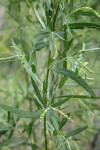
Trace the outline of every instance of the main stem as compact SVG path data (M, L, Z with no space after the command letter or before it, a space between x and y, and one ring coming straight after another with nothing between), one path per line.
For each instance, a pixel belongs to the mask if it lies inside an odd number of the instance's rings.
M29 101L29 106L31 113L33 111L32 102L32 100L33 102L32 97L30 97L30 94L28 90L27 92L27 96L29 97L27 97ZM27 89L29 89L29 85L30 85L28 77L26 73L25 72L26 77ZM35 128L33 132L33 128L32 130L33 134L32 133L35 144L36 142ZM32 118L32 128L34 126L34 120ZM37 149L36 147L35 150Z
M49 72L50 60L51 52L49 52L48 58L47 69L46 82L46 96L47 94L48 84ZM45 113L44 122L44 131L45 145L45 150L49 149L47 147L47 135L46 131L47 133L46 123L47 119L46 121L46 115ZM46 100L46 104L47 106L47 102Z
M51 52L50 50L48 57L47 70L46 83L46 95L47 93L48 83L49 73L50 69L49 71L50 61Z
M45 150L47 150L47 137L46 130L47 132L46 123L46 116L45 114L44 121L44 132L45 144Z

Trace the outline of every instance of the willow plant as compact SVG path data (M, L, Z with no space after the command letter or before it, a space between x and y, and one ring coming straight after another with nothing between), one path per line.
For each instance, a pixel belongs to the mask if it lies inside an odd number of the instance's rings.
M72 127L75 122L72 112L73 108L71 108L70 104L71 98L74 102L75 98L76 100L75 104L80 98L82 106L83 104L87 110L91 110L91 107L95 105L95 109L99 107L94 103L84 103L83 100L90 99L97 99L100 97L97 97L87 81L87 77L85 71L92 74L92 71L87 65L82 56L82 54L89 50L85 48L84 40L82 50L74 48L76 37L77 39L77 33L84 31L84 29L88 29L100 30L100 24L95 23L82 20L82 15L89 19L91 16L100 19L100 15L94 10L86 5L87 1L82 1L79 5L72 0L64 1L66 0L44 0L40 2L39 9L35 8L34 1L28 1L28 6L32 8L33 14L35 14L35 26L34 24L34 20L30 22L37 28L36 33L32 41L32 48L33 49L29 50L24 34L24 29L25 28L21 27L21 49L13 39L11 48L15 51L12 55L5 58L0 58L0 61L12 60L16 60L21 61L21 65L23 66L25 74L27 78L28 84L33 87L32 92L28 92L28 99L31 99L30 104L30 111L20 109L20 103L18 106L15 102L14 106L10 106L0 103L0 107L6 111L8 115L7 116L8 124L12 124L6 130L7 140L3 140L0 145L2 148L7 147L11 148L11 149L24 144L31 146L33 150L37 149L54 150L79 149L77 142L78 138L73 137L82 132L88 128L87 124L82 126L78 125L78 128L72 129ZM14 141L14 132L19 129L15 126L19 125L19 120L23 120L20 118L25 118L30 121L22 123L22 131L19 132L23 135L26 133L25 138L15 144L10 142ZM74 146L70 144L72 140L74 142ZM70 88L69 83L73 84ZM71 131L67 131L69 127ZM39 132L40 135L38 135L38 130ZM79 94L72 94L77 93Z

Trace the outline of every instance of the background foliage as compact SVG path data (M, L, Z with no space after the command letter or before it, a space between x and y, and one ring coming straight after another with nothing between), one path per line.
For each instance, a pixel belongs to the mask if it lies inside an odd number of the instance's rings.
M3 9L5 13L3 16L2 25L0 29L0 100L0 142L1 149L48 149L61 150L72 149L83 150L96 149L96 143L99 136L100 128L99 124L100 114L99 109L100 111L99 97L100 81L99 77L100 59L100 14L99 15L100 4L99 0L92 1L90 0L71 0L67 1L63 0L42 0L44 1L36 0L5 0L4 2L0 1L0 9Z

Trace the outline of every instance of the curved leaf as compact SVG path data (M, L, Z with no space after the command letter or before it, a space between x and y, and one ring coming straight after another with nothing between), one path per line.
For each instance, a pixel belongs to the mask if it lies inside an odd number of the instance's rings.
M95 94L90 87L85 81L82 77L78 76L76 76L75 72L74 72L70 70L61 68L57 68L52 70L57 71L55 72L59 73L65 76L70 78L75 81L80 85L90 94L92 95L90 96L95 96Z
M30 65L27 61L23 64L23 66L28 74L29 74L32 79L37 80L42 86L42 82L41 81L36 74L34 74Z
M66 28L68 28L69 25L70 30L71 29L81 29L88 28L100 30L100 25L99 24L91 23L86 23L82 22L84 23L72 23L68 24L68 26L66 24Z
M82 7L77 9L73 12L71 13L75 15L80 15L91 16L95 16L99 18L100 18L100 16L97 11L96 11L93 9L89 7Z
M32 84L35 91L37 98L38 96L39 101L38 101L40 106L43 107L41 106L45 106L45 104L42 97L37 85L34 80L35 79L31 78Z

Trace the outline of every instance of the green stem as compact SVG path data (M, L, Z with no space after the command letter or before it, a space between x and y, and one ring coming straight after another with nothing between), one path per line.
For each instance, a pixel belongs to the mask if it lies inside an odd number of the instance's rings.
M25 75L26 79L27 87L27 99L29 100L29 104L30 112L34 111L33 110L33 106L32 103L33 99L32 101L32 95L30 95L29 90L29 88L30 84L29 79L26 73L25 72L26 77ZM32 135L35 143L37 143L36 139L35 130L34 128L34 130L32 129ZM32 128L34 126L34 119L32 119ZM35 146L35 150L37 149Z
M53 27L53 32L55 29L55 24L58 16L59 8L61 1L62 0L59 0L56 10L56 12L54 16Z
M44 132L45 144L45 150L49 149L47 147L47 137L46 130L47 132L46 123L46 116L45 114L44 121Z
M51 51L49 53L48 59L47 70L46 83L46 91L48 87L48 82L49 74L50 68L49 70L50 65L50 61ZM47 90L46 93L47 95Z
M32 99L29 99L29 104L31 113L33 111L32 104ZM33 132L32 136L33 135L34 142L37 143L36 139L35 130L35 129L31 132ZM34 126L34 119L32 119L32 126ZM34 149L36 150L36 148Z
M49 74L50 68L49 70L50 62L51 52L50 50L48 57L47 71L46 80L46 93L47 95L48 83ZM46 130L47 132L46 125L46 115L45 113L44 122L44 131L45 145L45 150L47 150L47 137ZM46 102L47 104L47 101Z

